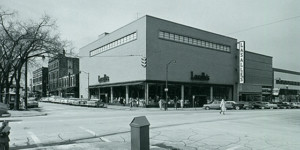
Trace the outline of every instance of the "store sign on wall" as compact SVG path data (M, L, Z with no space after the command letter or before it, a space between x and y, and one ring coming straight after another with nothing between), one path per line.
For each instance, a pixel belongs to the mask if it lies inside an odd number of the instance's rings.
M244 71L245 73L244 67L245 63L244 58L245 60L245 41L241 41L240 43L239 41L239 83L244 83L244 77L245 79Z
M104 76L105 77L102 77L98 76L98 82L101 83L105 82L109 82L109 75L108 77L105 73Z
M201 75L195 75L194 76L193 71L191 71L191 80L207 81L211 78L206 74L205 74L203 71Z

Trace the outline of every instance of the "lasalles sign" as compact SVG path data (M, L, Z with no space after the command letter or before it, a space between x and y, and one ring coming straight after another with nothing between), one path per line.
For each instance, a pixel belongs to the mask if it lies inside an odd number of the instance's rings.
M244 83L245 81L245 69L244 71L245 65L245 41L241 41L240 43L239 41L239 83Z
M207 81L211 78L206 74L205 74L203 71L201 75L195 75L194 76L193 71L191 71L191 80Z
M105 73L104 76L105 77L102 77L98 76L98 82L101 83L105 82L109 82L109 75L108 77Z

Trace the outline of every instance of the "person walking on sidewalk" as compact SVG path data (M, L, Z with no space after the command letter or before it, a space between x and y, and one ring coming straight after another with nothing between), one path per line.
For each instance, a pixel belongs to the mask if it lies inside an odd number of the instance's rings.
M222 114L225 115L226 107L225 106L225 102L223 98L220 104L220 110L221 108L220 114L224 113Z
M162 100L159 100L159 107L161 111L162 109Z
M179 97L175 96L174 106L177 111L177 106L178 98Z

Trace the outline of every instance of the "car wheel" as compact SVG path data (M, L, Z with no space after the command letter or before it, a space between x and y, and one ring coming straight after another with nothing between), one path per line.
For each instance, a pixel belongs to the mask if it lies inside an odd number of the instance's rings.
M240 110L240 107L238 106L235 107L236 110Z
M206 106L205 109L205 110L209 110L210 108Z

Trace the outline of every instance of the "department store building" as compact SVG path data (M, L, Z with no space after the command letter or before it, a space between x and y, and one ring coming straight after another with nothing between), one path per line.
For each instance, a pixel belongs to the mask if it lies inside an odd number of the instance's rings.
M105 33L99 36L97 40L81 48L79 53L80 57L80 70L89 73L87 74L80 73L80 95L83 97L100 98L108 102L114 102L118 99L122 98L128 102L130 98L145 100L147 103L166 98L166 89L169 99L182 99L190 101L195 100L196 105L201 106L211 100L217 99L234 100L248 100L252 99L256 100L269 99L272 95L273 74L272 65L272 57L251 52L246 48L242 55L238 47L240 42L236 39L169 21L149 16L144 16L110 33ZM241 58L243 62L241 65Z

